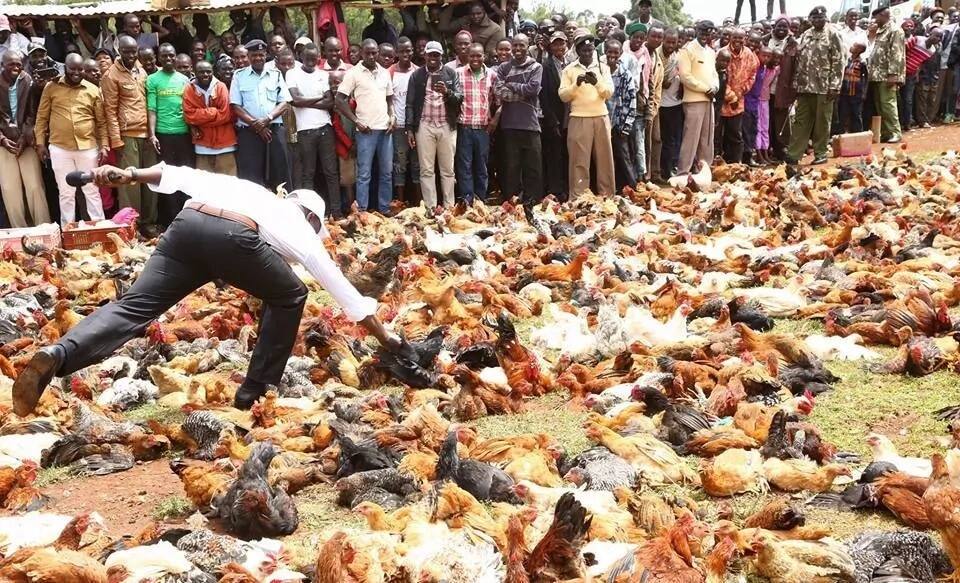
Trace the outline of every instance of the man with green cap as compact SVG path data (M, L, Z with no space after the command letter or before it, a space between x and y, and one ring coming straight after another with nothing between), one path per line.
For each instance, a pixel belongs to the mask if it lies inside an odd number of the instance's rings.
M796 46L796 64L793 85L797 93L795 118L791 131L791 140L787 155L789 161L796 164L803 155L809 139L813 141L814 157L813 164L819 164L826 161L827 147L834 104L840 89L845 63L842 40L836 30L826 26L826 8L817 5L809 14L811 27L802 34Z
M890 13L887 6L882 5L872 12L878 29L868 32L868 51L870 55L867 66L870 84L874 97L876 110L881 117L881 140L888 143L898 143L901 139L901 128L899 122L897 95L899 85L904 84L906 67L904 34L901 28L890 22Z

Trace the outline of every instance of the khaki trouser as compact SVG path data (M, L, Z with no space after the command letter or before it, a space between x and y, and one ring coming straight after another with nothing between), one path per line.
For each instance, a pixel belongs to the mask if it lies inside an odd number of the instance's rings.
M236 177L237 171L236 157L234 152L213 155L201 154L197 154L196 159L196 167L197 169Z
M699 160L711 165L714 155L714 108L713 103L707 101L683 103L684 123L677 171L678 175L690 173L695 161Z
M651 180L657 180L661 178L661 157L662 141L660 131L660 118L658 112L647 126L647 131L649 146L649 150L647 174Z
M144 225L157 223L157 194L150 190L146 184L130 184L118 187L119 208L132 207L139 213L139 222ZM121 168L127 168L131 166L138 168L146 168L155 165L158 160L157 153L145 138L129 137L122 137L124 145L119 157L118 163Z
M456 182L454 168L457 132L447 125L437 126L422 123L416 133L416 145L420 169L420 183L423 202L428 209L436 207L438 202L436 189L435 170L438 161L444 205L451 207L455 205L454 190Z
M591 153L594 159L597 175L597 194L608 195L615 193L615 175L611 139L611 126L608 115L594 117L569 117L567 141L569 157L569 190L572 197L590 190L590 181Z
M27 227L49 222L50 218L46 201L39 157L31 147L25 147L18 157L0 147L0 190L11 226L15 228ZM26 215L29 210L29 221Z

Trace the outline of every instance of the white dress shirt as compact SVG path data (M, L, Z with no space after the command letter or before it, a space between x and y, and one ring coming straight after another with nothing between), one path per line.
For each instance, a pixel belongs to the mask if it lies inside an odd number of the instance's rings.
M287 261L300 263L330 294L351 320L358 321L376 312L377 301L360 294L326 252L321 239L312 229L297 203L278 197L260 185L234 177L190 168L160 164L163 170L160 183L148 185L153 191L166 194L182 191L194 201L243 215L257 223L260 237Z

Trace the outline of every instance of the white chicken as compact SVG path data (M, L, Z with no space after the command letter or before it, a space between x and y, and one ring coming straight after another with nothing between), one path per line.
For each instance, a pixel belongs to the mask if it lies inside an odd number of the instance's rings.
M623 325L628 343L639 342L648 347L654 347L679 342L689 337L686 317L690 312L689 306L680 306L665 323L661 322L646 309L638 306L629 306L623 318Z
M12 457L22 462L27 460L40 464L43 450L50 447L63 436L55 431L29 434L13 434L0 436L0 455Z
M675 188L682 188L692 183L702 190L709 188L712 182L712 176L709 161L700 161L701 168L698 172L689 174L682 174L672 177L668 181L669 185Z
M119 567L124 568L127 576L116 583L139 583L145 580L161 580L169 576L186 575L197 568L188 560L185 553L166 541L161 541L156 544L139 546L114 552L107 557L105 564L106 568Z
M845 337L829 336L814 334L807 337L804 341L807 347L815 356L824 361L840 360L844 361L861 360L872 360L880 357L880 354L861 345L863 340L857 333Z
M912 476L921 477L929 477L932 472L932 465L930 460L924 458L908 457L903 457L899 455L895 446L890 439L880 434L872 433L867 436L866 441L871 450L874 462L887 462L896 466L898 470Z
M0 555L9 556L21 548L38 547L52 544L60 535L63 530L72 519L72 516L35 511L21 515L0 517Z

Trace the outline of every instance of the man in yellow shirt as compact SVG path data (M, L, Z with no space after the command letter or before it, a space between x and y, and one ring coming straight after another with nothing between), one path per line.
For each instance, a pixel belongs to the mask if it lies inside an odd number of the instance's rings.
M574 44L579 59L564 68L558 92L560 99L570 106L567 143L569 154L569 191L573 197L588 190L590 186L591 153L594 157L597 174L597 194L611 194L615 193L614 165L611 141L611 126L605 101L613 94L613 84L609 68L597 59L594 36L583 28L576 33Z
M677 169L677 175L691 173L697 160L710 164L714 155L714 133L715 125L713 99L719 88L719 80L716 68L716 54L710 46L710 42L715 30L713 23L705 20L698 23L696 27L696 37L685 45L679 52L677 65L680 79L683 89L683 98L684 128Z

